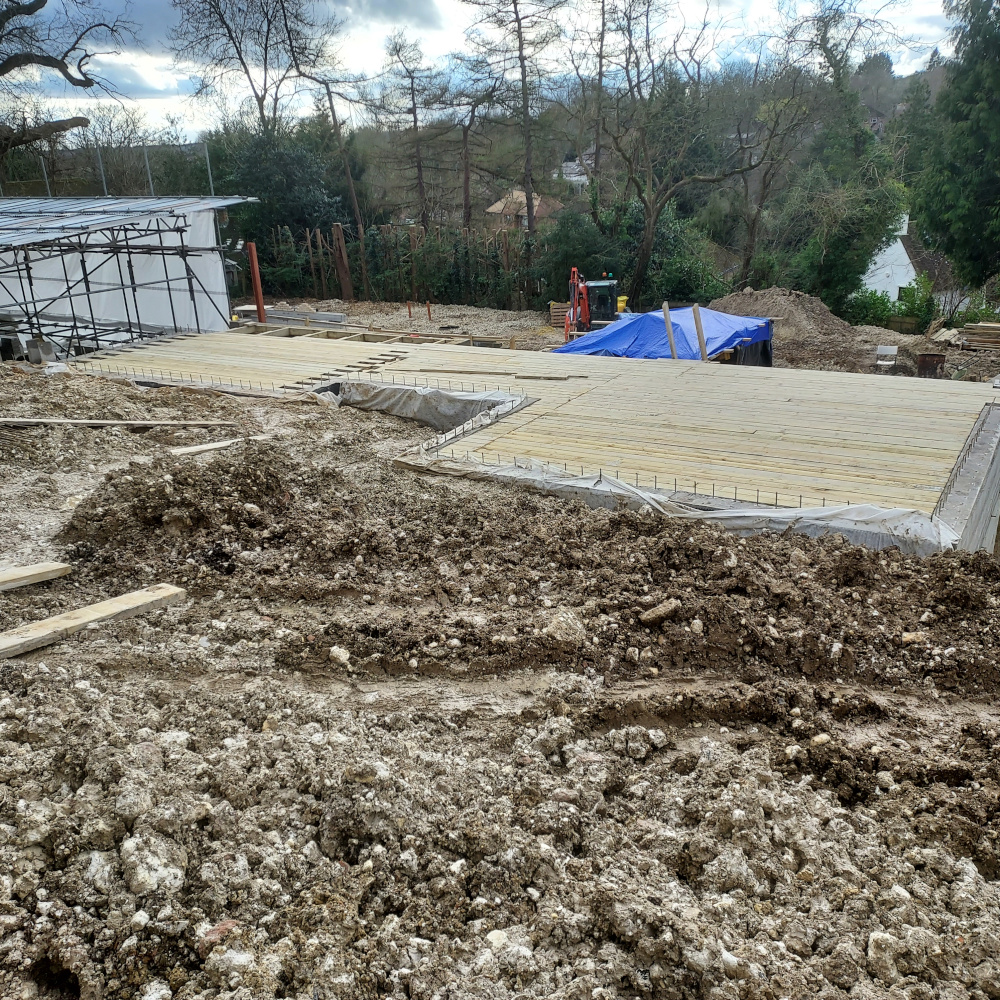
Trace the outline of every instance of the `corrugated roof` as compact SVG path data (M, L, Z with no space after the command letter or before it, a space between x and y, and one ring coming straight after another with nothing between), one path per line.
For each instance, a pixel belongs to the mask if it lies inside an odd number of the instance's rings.
M157 197L127 198L105 197L69 198L0 198L0 247L18 247L51 242L141 220L224 208L256 199L235 196L213 197Z

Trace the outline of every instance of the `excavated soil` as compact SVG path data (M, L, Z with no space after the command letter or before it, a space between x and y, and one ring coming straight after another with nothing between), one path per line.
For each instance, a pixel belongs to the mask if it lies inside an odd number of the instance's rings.
M231 431L4 430L0 445L3 564L65 558L75 571L62 579L0 594L0 630L162 581L187 588L183 604L99 626L0 666L0 997L232 1000L260 998L713 998L850 997L916 1000L1000 997L997 650L1000 565L987 555L947 554L924 560L788 535L743 539L671 523L649 512L599 511L511 488L437 480L395 468L391 458L426 433L399 419L305 403L150 389L72 375L48 379L0 368L0 407L25 415L229 420L268 439L194 457L171 456L167 446L234 436Z
M773 341L775 366L867 373L876 372L875 352L878 345L898 346L897 364L888 374L903 376L917 375L917 354L938 352L939 348L922 336L899 334L881 327L871 326L854 327L833 314L820 299L798 291L775 287L760 291L746 290L732 293L711 303L710 308L737 315L752 315L769 317L775 320Z
M548 314L529 310L515 311L456 305L431 304L428 318L426 303L414 303L408 308L406 303L384 302L349 302L337 299L322 300L307 299L275 302L275 308L289 308L308 313L313 311L347 313L349 323L411 333L451 335L498 336L514 340L519 350L546 350L565 342L562 331L555 331L550 327Z

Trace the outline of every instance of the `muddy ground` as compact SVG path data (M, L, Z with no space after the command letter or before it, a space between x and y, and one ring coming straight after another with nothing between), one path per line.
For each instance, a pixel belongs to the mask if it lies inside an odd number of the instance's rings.
M501 336L516 343L517 350L548 350L564 342L563 330L555 331L549 325L549 313L529 310L503 310L471 306L431 304L429 317L426 303L368 302L338 300L297 299L274 301L275 308L289 308L305 312L315 311L345 313L350 323L390 330L425 334L489 336Z
M0 664L0 997L235 1000L254 998L680 998L883 997L904 1000L1000 997L998 610L1000 567L991 557L952 554L922 560L794 536L741 539L642 513L596 511L515 489L426 478L394 467L392 458L425 434L404 420L305 403L133 386L80 376L25 375L0 366L0 412L26 415L229 420L266 440L196 457L171 457L168 447L232 436L232 431L0 430L0 563L59 558L74 563L72 576L0 595L0 630L161 581L187 588L184 604L84 631L58 644Z

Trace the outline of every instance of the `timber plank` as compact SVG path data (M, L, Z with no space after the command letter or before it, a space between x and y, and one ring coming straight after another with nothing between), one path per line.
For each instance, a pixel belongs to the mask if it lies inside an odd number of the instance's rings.
M9 658L59 641L79 631L92 623L122 619L182 601L186 598L186 590L167 584L157 584L125 595L0 633L0 658Z
M9 426L34 426L61 425L98 428L120 426L125 427L150 428L163 426L170 427L212 427L235 426L236 421L200 420L130 420L76 419L45 417L0 417L0 425Z
M176 456L192 456L226 448L244 441L260 441L267 440L267 435L258 435L247 438L237 438L202 444L169 448L169 452Z
M72 565L56 562L44 562L21 567L0 569L0 592L14 589L40 582L46 581L67 575L72 571Z

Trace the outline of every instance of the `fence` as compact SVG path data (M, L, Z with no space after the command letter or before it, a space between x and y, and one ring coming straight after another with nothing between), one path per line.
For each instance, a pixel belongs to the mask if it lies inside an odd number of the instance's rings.
M317 229L271 230L260 266L265 289L272 294L350 299L358 295L378 301L427 301L518 310L528 308L541 292L540 282L530 274L535 246L522 231L475 229L449 230L438 227L380 225L367 229L363 249L359 239L348 242L339 224L328 232Z

